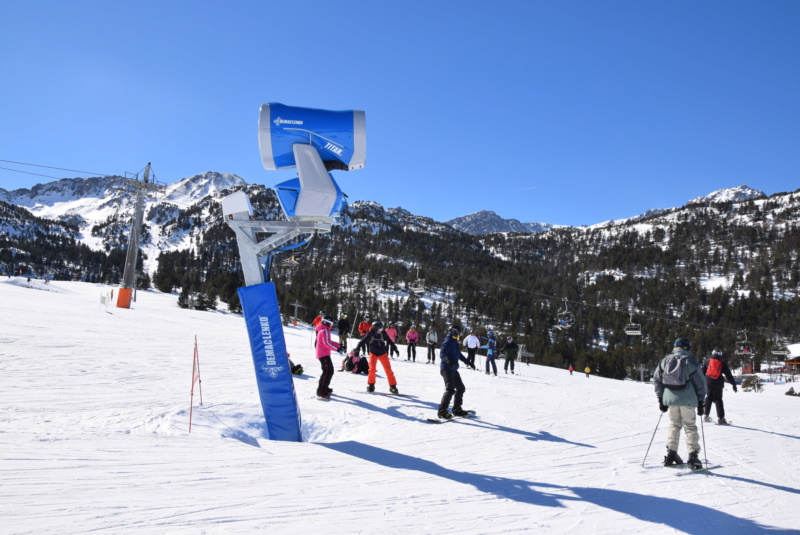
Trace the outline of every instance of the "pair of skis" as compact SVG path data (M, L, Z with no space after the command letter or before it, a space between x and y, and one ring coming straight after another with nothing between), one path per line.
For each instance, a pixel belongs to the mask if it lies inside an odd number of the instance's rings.
M682 464L668 465L667 468L678 469L683 470L675 474L680 477L696 473L704 473L709 471L720 467L720 464L708 465L698 469L692 469L686 470L689 466L687 462Z

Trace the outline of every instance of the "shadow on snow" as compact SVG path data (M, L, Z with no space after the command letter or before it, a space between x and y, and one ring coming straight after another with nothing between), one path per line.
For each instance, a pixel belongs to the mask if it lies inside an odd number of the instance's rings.
M478 491L522 503L545 507L563 507L563 501L580 501L590 503L648 522L665 525L683 532L700 535L711 532L748 533L768 530L777 532L800 534L800 530L780 530L688 501L659 497L609 489L565 486L452 470L430 461L353 441L336 443L318 444L323 447L393 469L410 470L432 475L475 487Z

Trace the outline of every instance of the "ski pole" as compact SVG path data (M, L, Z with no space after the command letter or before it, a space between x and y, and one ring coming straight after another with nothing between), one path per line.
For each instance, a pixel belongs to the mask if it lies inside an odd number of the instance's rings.
M659 426L664 413L662 411L661 414L659 418L655 429L649 445L648 446L645 456L642 463L642 467L643 467L650 449L656 433Z
M703 441L703 450L705 454L706 476L708 477L708 459L705 441L704 432L703 418L701 415L700 419L701 427L701 433Z

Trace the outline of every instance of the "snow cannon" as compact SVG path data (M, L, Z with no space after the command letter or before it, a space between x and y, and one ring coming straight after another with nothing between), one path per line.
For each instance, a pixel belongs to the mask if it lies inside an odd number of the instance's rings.
M362 169L365 165L366 147L365 113L358 110L334 111L288 106L277 103L264 103L261 108L258 131L259 145L263 167L268 170L278 170L297 167L298 177L281 183L275 186L279 201L284 212L289 219L327 219L337 217L346 205L344 195L329 171Z

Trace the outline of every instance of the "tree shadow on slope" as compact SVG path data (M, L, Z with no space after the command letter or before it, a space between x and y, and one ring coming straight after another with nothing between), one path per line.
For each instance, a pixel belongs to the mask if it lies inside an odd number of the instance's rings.
M683 532L700 535L711 532L750 533L769 530L777 532L799 534L799 530L782 530L773 528L708 507L691 502L602 488L563 486L452 470L430 461L353 441L319 444L329 449L393 469L417 471L475 487L478 491L522 503L545 507L564 507L563 502L578 501L590 503L648 522L665 525Z

